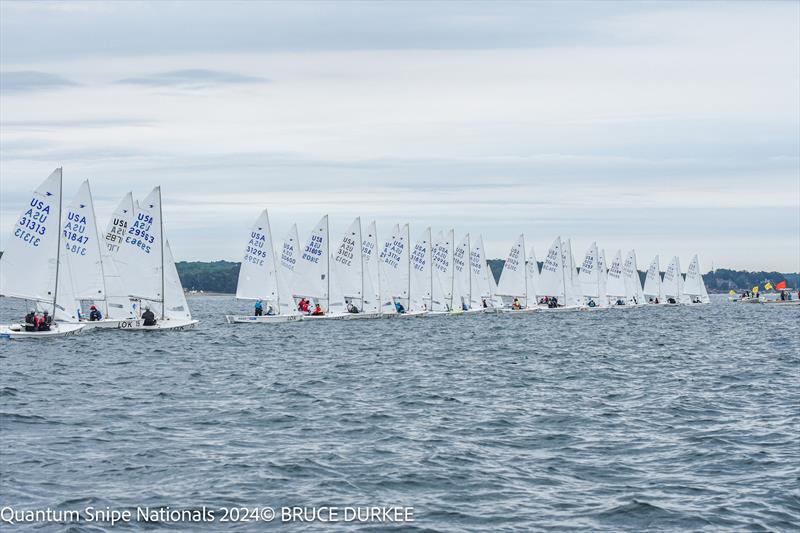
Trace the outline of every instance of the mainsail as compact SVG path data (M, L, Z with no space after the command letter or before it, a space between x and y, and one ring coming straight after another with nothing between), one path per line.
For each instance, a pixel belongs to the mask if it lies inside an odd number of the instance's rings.
M623 278L625 286L627 303L630 305L644 305L645 301L641 283L639 276L635 250L630 250L627 255L623 267Z
M375 221L371 222L362 238L363 275L364 285L364 289L363 312L375 313L380 311L380 288L378 239Z
M34 191L31 198L18 218L11 236L0 259L0 295L30 300L55 307L58 281L59 260L60 252L62 185L62 169L58 168Z
M299 256L299 242L297 226L293 224L283 241L277 273L278 287L280 302L280 314L284 315L291 314L295 314L297 310L293 296L293 284L295 277L295 268L298 262Z
M565 295L565 268L563 265L563 258L561 249L562 245L561 238L557 237L549 249L546 257L543 263L540 278L540 289L543 296L555 297L561 302L566 302Z
M683 293L682 288L683 282L680 267L679 257L675 256L669 264L665 272L663 280L663 289L665 297L674 299L676 303L681 299Z
M104 235L105 246L101 246L101 256L105 281L107 309L106 318L118 319L135 318L135 309L128 295L125 279L121 276L120 267L117 263L116 258L134 216L134 206L132 193L128 192L123 198L110 219Z
M645 278L645 282L643 290L644 297L657 298L662 304L665 299L662 284L659 261L659 255L656 255L650 265Z
M266 208L258 217L250 230L247 243L245 245L239 272L236 295L237 299L258 300L263 300L269 305L274 305L278 310L280 297L278 290L277 271L277 266L268 214Z
M710 300L700 271L699 260L697 255L695 254L692 259L687 270L685 282L683 289L683 294L693 297L699 298L702 303L709 303Z
M621 250L618 250L614 257L614 258L608 271L608 277L606 291L607 295L615 300L626 298L625 282L623 278ZM612 306L614 303L612 300Z
M413 244L410 256L411 286L411 311L432 310L433 278L431 256L431 229L427 228L416 240Z
M327 310L330 290L329 261L329 237L328 216L324 215L311 232L302 251L299 255L295 269L294 287L295 297L304 297L314 299L316 303Z

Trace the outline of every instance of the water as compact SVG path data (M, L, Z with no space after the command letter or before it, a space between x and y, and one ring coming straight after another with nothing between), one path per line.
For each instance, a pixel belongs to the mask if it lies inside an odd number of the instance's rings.
M559 530L576 531L796 530L800 524L799 445L800 308L729 304L718 298L711 306L620 311L284 324L278 327L223 324L222 314L245 309L228 297L191 297L192 312L203 321L195 331L161 334L110 331L39 343L3 342L0 346L0 504L18 509L134 508L144 506L196 509L206 506L412 506L414 521L400 527L420 531ZM218 530L304 529L303 524L270 523L159 523L147 530ZM44 530L101 531L109 525L49 524ZM3 300L2 319L23 312ZM41 530L29 524L1 525L4 530ZM145 529L143 523L116 524L114 530ZM358 529L382 530L376 523Z

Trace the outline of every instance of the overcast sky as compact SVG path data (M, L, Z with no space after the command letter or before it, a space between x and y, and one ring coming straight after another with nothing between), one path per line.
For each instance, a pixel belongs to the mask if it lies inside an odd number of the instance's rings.
M262 208L268 207L276 240L296 221L302 237L323 214L331 214L332 233L343 231L356 214L387 231L395 223L411 222L413 234L429 226L483 235L490 257L503 257L522 231L542 259L555 236L571 237L577 257L595 240L610 258L616 249L636 247L641 269L659 252L663 269L671 255L680 254L685 270L693 253L700 253L702 266L800 271L800 2L618 3L338 2L157 2L17 3L4 0L0 6L0 249L30 190L58 166L63 166L67 198L90 178L102 226L126 190L141 198L155 185L162 184L167 232L178 260L238 259L249 227Z

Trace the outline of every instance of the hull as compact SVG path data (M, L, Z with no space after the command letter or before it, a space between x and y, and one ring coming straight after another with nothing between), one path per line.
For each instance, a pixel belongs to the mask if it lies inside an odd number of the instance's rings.
M566 306L568 307L545 308L541 308L540 311L543 312L573 312L582 309L576 306Z
M309 321L332 320L347 320L350 313L346 314L340 314L318 315L303 315L301 318L302 321Z
M761 303L767 305L790 306L800 305L800 300L766 300Z
M86 326L86 330L99 329L119 329L128 328L141 325L142 321L141 319L105 319L98 321L93 321L79 322Z
M538 312L542 309L536 307L532 307L530 308L520 308L522 309L504 308L498 309L497 312L503 314L509 314L513 315L520 314L528 314Z
M133 324L122 326L119 329L131 331L180 331L193 329L200 321L192 319L186 320L174 320L166 319L164 320L160 320L153 326L144 326L141 320L135 320L136 324Z
M393 319L394 318L402 319L405 318L417 318L426 316L428 313L428 311L409 311L404 313L391 315Z
M377 312L366 312L362 313L351 313L344 317L345 320L355 320L374 319L378 319L382 318L381 313Z
M85 324L54 323L49 331L26 332L23 325L18 324L8 325L0 325L0 339L26 339L47 338L62 337L80 334L85 330Z
M264 315L260 316L248 315L226 315L226 323L231 324L247 323L250 324L271 324L293 322L298 321L302 318L301 315Z

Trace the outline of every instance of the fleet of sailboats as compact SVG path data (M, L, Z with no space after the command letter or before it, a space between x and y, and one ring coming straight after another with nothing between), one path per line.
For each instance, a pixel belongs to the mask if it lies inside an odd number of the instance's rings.
M676 257L662 282L657 256L651 266L644 288L640 281L635 250L617 250L610 266L606 267L605 252L592 242L579 268L575 262L570 239L555 238L540 269L533 247L527 247L524 233L520 235L509 250L498 284L490 270L482 236L475 238L466 233L458 242L453 229L433 235L431 228L426 228L413 238L409 224L395 225L381 242L374 220L363 231L360 217L354 219L340 238L331 245L328 216L324 216L309 234L302 252L296 258L297 227L292 226L279 262L273 250L268 215L264 210L248 235L239 276L237 299L259 301L259 314L226 316L229 323L276 323L303 320L344 320L374 318L399 318L496 312L521 313L581 310L626 309L659 303L708 303L696 255L683 283ZM674 271L681 280L673 295L663 289L675 280ZM319 308L317 313L301 312L297 306L302 301L310 302L309 310Z
M130 193L123 199L109 223L104 239L100 239L89 181L84 182L69 205L63 208L62 171L59 167L35 191L18 219L11 237L0 259L0 295L24 300L30 303L33 316L43 315L39 323L0 325L0 338L34 338L70 335L98 328L137 330L179 330L192 328L198 321L192 319L163 227L160 188L156 187L140 204L135 204Z
M701 304L710 302L695 254L683 278L678 257L672 257L662 278L658 255L652 260L641 285L635 250L617 250L607 267L605 252L592 242L578 268L570 239L555 238L540 267L534 251L522 233L511 246L498 283L490 269L482 236L466 234L457 242L453 228L434 234L429 226L412 237L410 224L396 225L380 240L374 220L363 230L360 216L354 219L340 237L332 242L328 215L321 217L301 246L295 224L280 243L275 241L266 209L255 219L244 244L235 298L253 303L254 314L225 315L230 324L418 317L496 312L521 314L540 311L623 309L651 305ZM162 330L189 330L199 322L192 318L164 229L161 190L157 186L139 203L127 192L116 208L101 239L89 181L83 182L69 204L63 205L61 168L55 170L33 193L18 220L0 261L0 295L30 301L33 316L48 314L46 325L28 323L0 325L0 338L28 338L72 335L93 329Z

